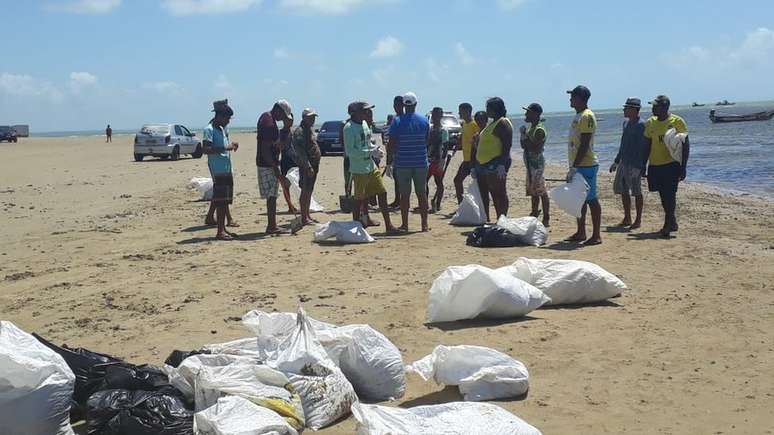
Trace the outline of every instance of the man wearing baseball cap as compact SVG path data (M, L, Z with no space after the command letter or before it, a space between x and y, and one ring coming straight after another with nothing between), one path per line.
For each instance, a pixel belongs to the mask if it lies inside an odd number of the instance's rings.
M203 153L208 156L208 165L213 182L213 194L209 211L205 223L210 224L213 220L213 212L216 216L217 233L215 237L219 240L231 240L235 235L226 230L226 219L228 218L230 225L234 225L230 216L229 206L233 199L233 179L230 152L237 151L239 143L229 141L227 127L234 112L228 105L228 100L220 100L213 103L215 115L209 124L205 127L203 132L202 147Z
M591 96L590 90L582 84L567 92L570 96L570 105L577 112L572 122L569 137L569 159L570 169L567 175L567 181L571 182L576 173L582 176L589 187L584 205L581 212L581 217L577 219L577 232L565 240L575 242L582 242L586 246L602 244L600 230L601 224L601 206L597 197L597 177L599 164L594 149L594 137L597 123L594 113L588 108L588 102ZM586 230L585 225L587 208L591 210L593 229L592 236L586 240Z
M266 230L266 234L277 234L281 232L276 221L276 203L280 180L287 181L280 170L279 163L280 151L285 141L289 140L289 132L293 122L291 105L285 100L280 100L275 103L270 111L262 113L257 122L257 149L256 158L258 185L261 198L267 199L267 214L268 222ZM291 211L295 210L287 195L286 200ZM283 128L281 132L277 124L278 120L283 122Z
M545 184L544 171L545 167L544 148L547 137L547 132L543 124L542 116L543 110L541 104L533 103L523 108L525 112L525 120L529 125L529 129L525 126L520 126L520 141L523 151L526 174L526 195L531 197L532 210L530 216L536 217L540 215L539 205L542 200L543 214L542 224L547 227L550 225L550 210L549 199Z
M669 238L671 233L678 231L678 225L676 217L677 193L679 182L686 178L686 170L689 153L689 141L687 135L682 143L681 158L677 161L669 151L664 141L664 137L668 130L675 129L676 133L688 133L687 125L681 116L670 113L670 99L664 95L659 95L651 102L653 115L645 124L644 136L649 140L648 160L649 164L647 171L648 187L651 192L659 192L665 215L663 228L658 232L662 238Z
M373 158L380 151L378 147L372 146L371 138L372 132L369 126L373 116L372 110L374 106L364 101L358 101L350 104L351 120L344 126L343 138L345 153L349 159L349 169L352 175L356 204L353 210L353 220L361 221L361 213L365 208L370 197L377 196L379 206L384 220L386 232L392 232L396 231L391 222L388 208L386 190L383 184L382 177ZM368 225L367 221L363 223L364 227Z
M623 107L623 111L625 119L619 149L614 161L610 168L610 173L615 172L614 193L621 195L624 211L624 218L618 227L627 227L631 230L639 228L641 224L641 219L644 202L641 187L641 180L647 158L648 143L644 135L645 123L640 117L641 102L640 98L628 98ZM631 195L635 198L636 216L633 223L631 217Z
M303 109L300 126L294 129L292 137L292 146L295 151L296 161L299 168L299 183L301 191L300 204L302 225L306 225L312 222L317 222L311 217L310 210L310 204L319 168L321 157L321 152L318 145L316 134L313 127L317 116L317 112L310 108Z

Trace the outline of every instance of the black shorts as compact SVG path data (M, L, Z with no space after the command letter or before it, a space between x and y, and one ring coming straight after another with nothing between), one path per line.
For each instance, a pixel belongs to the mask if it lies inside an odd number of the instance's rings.
M677 192L681 174L681 166L678 162L673 162L665 165L649 165L647 177L648 185L649 192Z
M297 166L297 165L292 157L283 153L280 162L281 175L286 176L290 169Z
M233 178L232 174L226 174L222 175L213 175L213 191L212 202L217 203L224 203L231 204L233 200Z
M319 164L311 163L314 173L312 176L308 176L306 170L299 169L300 172L299 177L299 185L300 189L305 190L313 190L314 186L316 182L317 174L319 170Z

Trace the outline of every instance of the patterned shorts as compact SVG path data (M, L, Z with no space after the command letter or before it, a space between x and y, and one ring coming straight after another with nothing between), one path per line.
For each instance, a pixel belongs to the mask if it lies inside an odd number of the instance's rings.
M259 192L262 199L266 199L272 197L276 198L278 195L278 190L279 182L274 172L274 168L270 167L257 167L257 175Z
M223 203L232 204L233 198L233 178L232 174L223 174L219 175L213 175L213 195L211 201L215 203Z
M641 182L642 169L632 167L624 164L620 164L616 171L614 182L614 194L626 194L631 193L631 195L636 196L642 195Z
M547 193L546 188L544 174L544 168L542 167L536 168L528 166L526 170L526 196L541 196Z

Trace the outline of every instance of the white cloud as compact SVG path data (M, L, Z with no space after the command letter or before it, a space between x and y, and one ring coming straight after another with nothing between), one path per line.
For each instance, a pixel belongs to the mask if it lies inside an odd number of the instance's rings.
M233 89L232 85L230 82L224 74L220 74L217 78L214 85L216 89L225 90L229 90Z
M92 14L90 15L106 14L120 6L122 0L75 0L63 4L53 5L49 5L48 9L56 11L60 11L78 14Z
M429 80L435 83L441 82L444 77L448 76L449 72L449 65L445 64L441 64L437 62L434 58L426 58L424 61L424 65L426 70L426 74Z
M250 8L261 4L263 0L162 0L162 7L168 10L171 14L179 16L201 14L223 14L243 12Z
M774 65L774 31L762 27L748 33L743 41L737 46L714 46L710 48L699 46L691 46L675 52L664 53L661 57L662 62L671 67L682 70L702 70L710 72L733 70L743 70L748 71L764 66Z
M63 93L57 89L54 85L46 81L37 79L28 75L20 75L3 72L0 76L0 93L10 96L23 97L42 98L54 102L59 102L63 100Z
M514 10L523 5L528 0L497 0L497 3L500 8L504 10Z
M403 44L396 38L392 36L386 36L378 41L376 46L374 50L370 53L370 57L375 58L381 58L394 57L398 55L402 52L403 48Z
M273 54L275 58L280 59L286 59L291 57L291 55L288 51L287 49L280 47L274 49L274 53Z
M461 42L457 42L454 47L456 55L457 55L461 63L465 65L471 65L475 63L475 59L467 50Z
M280 0L280 6L284 8L289 9L302 14L317 14L340 15L346 14L351 12L357 8L366 5L372 5L382 3L389 3L395 0Z
M96 76L90 73L86 72L71 72L69 77L70 79L69 85L72 92L77 94L86 88L90 87L96 84L98 80Z
M145 89L151 90L163 94L176 94L181 93L183 89L180 85L173 81L160 81L156 82L151 82L145 83L141 86Z

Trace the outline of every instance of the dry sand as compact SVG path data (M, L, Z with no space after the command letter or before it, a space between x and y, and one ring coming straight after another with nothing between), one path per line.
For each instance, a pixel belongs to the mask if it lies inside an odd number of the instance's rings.
M302 304L313 317L335 323L368 323L386 334L401 350L407 363L422 357L439 344L473 344L493 347L524 361L531 373L531 388L527 399L498 403L549 434L587 433L742 434L773 433L774 411L774 266L774 203L751 197L729 197L688 183L679 196L680 231L672 241L652 238L660 227L661 213L657 195L647 195L644 229L632 234L605 230L603 245L579 249L557 242L573 232L574 219L555 211L548 246L541 248L478 249L465 246L465 228L451 227L443 213L431 217L431 233L394 237L377 236L379 242L366 246L323 246L312 243L311 226L296 236L263 237L265 205L256 192L253 135L236 135L243 147L234 155L237 197L232 213L241 224L239 242L213 242L214 230L202 226L206 206L184 187L192 176L207 176L206 160L152 161L136 163L131 160L131 136L117 136L111 145L98 138L33 138L1 145L0 204L4 214L0 255L0 317L57 342L112 354L136 362L161 363L170 351L248 336L237 319L250 309L293 311ZM502 322L460 322L439 328L424 325L427 290L445 266L475 263L498 268L521 256L578 259L596 262L623 279L631 290L608 304L578 308L543 309L522 320ZM406 396L392 406L430 404L460 399L456 392L411 377ZM341 186L341 157L326 157L315 198L334 211ZM530 205L523 195L523 167L516 161L509 180L512 217L528 214ZM621 220L621 207L613 195L610 176L600 178L604 229ZM354 433L351 419L324 430L325 434ZM454 211L453 189L449 175L444 212ZM317 214L319 220L347 219L342 213ZM564 175L561 167L548 170L550 178ZM410 224L417 230L420 219L414 214ZM292 216L282 215L279 222L286 225Z

